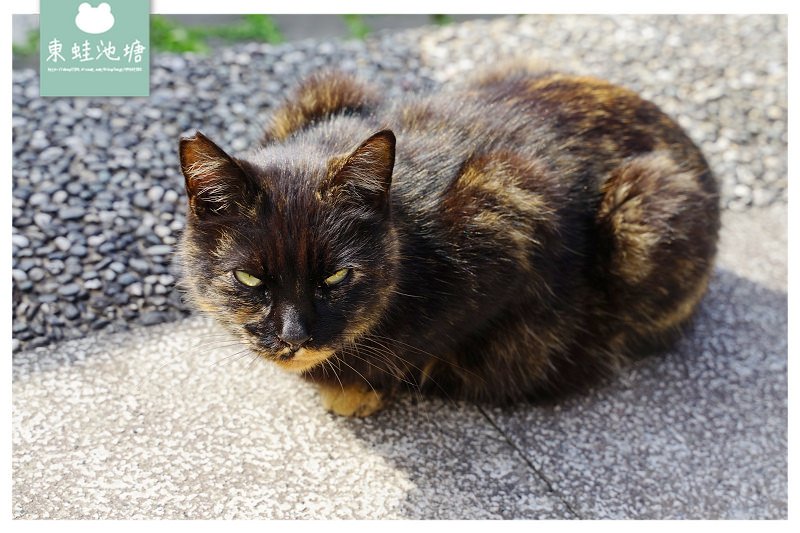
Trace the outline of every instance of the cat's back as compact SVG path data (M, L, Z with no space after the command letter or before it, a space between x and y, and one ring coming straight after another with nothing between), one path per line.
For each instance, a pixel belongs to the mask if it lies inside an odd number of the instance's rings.
M583 172L599 176L608 172L625 159L646 153L662 150L694 167L704 167L705 163L699 151L678 125L655 105L627 89L599 79L549 72L532 73L522 69L507 71L503 69L477 75L455 87L430 95L418 95L380 110L387 116L387 124L398 132L398 153L413 160L426 160L445 171L472 155L511 150L523 157L545 159L553 169L566 170L565 177Z

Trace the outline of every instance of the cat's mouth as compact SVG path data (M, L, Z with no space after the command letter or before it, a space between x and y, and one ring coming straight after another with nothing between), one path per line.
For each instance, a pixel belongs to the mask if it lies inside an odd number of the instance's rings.
M291 372L300 373L309 370L334 356L336 350L326 346L312 347L305 345L298 348L293 348L286 346L276 351L272 347L264 346L257 338L248 335L243 338L250 346L252 351L261 357L275 363L283 369Z
M326 349L315 349L302 347L293 351L287 347L271 357L281 368L293 372L300 373L315 367L334 355L334 350Z

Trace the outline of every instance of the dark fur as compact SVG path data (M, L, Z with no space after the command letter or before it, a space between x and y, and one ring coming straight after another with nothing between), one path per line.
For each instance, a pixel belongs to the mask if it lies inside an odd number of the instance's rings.
M367 383L386 398L405 383L455 398L507 402L570 390L612 372L632 356L670 340L688 318L705 290L715 253L719 222L717 186L701 153L675 123L653 105L629 91L594 79L519 71L485 75L460 88L400 102L381 102L378 92L341 74L316 75L275 114L261 145L245 158L232 158L200 134L180 142L189 206L183 252L190 297L267 357L287 364L279 336L292 326L311 335L307 348L336 352L301 374L314 382L344 390ZM233 270L245 270L265 281L254 290L234 281ZM344 266L352 273L340 286L325 288L321 280Z

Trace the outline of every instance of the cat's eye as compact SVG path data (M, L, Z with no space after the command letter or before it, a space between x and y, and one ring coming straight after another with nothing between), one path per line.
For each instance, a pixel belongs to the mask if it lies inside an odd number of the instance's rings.
M262 281L258 278L244 271L240 270L235 270L234 274L237 280L243 284L249 287L256 287L262 284Z
M346 269L341 269L336 272L324 280L324 284L329 287L335 286L343 281L347 276L350 270Z

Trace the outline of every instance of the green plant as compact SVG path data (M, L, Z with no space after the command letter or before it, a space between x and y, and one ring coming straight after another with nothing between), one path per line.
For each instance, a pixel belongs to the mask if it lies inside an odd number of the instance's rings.
M12 44L12 53L24 56L32 56L38 54L39 48L40 33L38 29L34 29L29 31L26 36L26 41L22 44Z
M370 33L371 29L364 19L364 15L354 14L343 14L341 16L348 30L349 38L363 39Z
M186 52L199 52L204 53L208 51L208 47L205 42L202 31L197 28L189 28L179 25L173 20L160 15L153 14L150 18L150 43L152 48L156 50L181 53Z
M439 26L443 26L451 23L454 21L450 15L442 14L432 14L430 16L433 22Z
M175 20L159 15L151 15L150 39L152 47L157 50L176 52L192 52L207 53L209 49L208 40L216 38L227 42L242 41L261 41L275 44L285 41L276 23L270 15L258 14L242 15L241 22L223 26L204 26L188 27L178 24Z
M245 40L254 40L266 42L274 44L284 42L284 38L273 18L269 15L261 14L248 14L243 16L243 22L239 24L226 27L220 27L216 33L217 36L228 41Z

